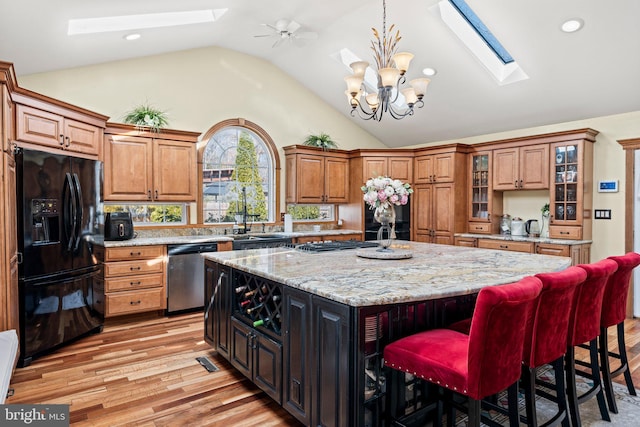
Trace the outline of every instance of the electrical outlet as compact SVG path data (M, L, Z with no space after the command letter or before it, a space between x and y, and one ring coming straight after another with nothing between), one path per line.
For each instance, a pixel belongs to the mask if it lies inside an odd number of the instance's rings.
M606 219L610 220L611 218L611 209L595 209L594 212L594 218L597 219Z

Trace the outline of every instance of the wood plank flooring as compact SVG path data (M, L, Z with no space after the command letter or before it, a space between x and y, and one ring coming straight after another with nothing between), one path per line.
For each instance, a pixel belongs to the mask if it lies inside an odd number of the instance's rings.
M141 318L134 322L108 321L103 332L82 339L51 354L35 360L29 367L17 369L11 383L15 393L6 403L35 403L70 404L71 425L77 426L301 426L298 422L233 368L204 342L202 313L167 317ZM205 355L221 369L210 374L195 359Z
M16 369L11 385L16 394L5 403L49 403L70 404L71 424L75 426L243 426L301 426L298 422L215 353L203 339L202 315L198 313L167 317L147 316L134 319L108 321L103 332L82 339L51 354L35 360L30 367ZM625 326L628 352L635 386L640 387L640 320L629 320ZM196 361L196 357L206 355L221 369L217 372L209 373ZM610 346L615 349L616 343L611 339ZM623 382L620 376L616 381Z

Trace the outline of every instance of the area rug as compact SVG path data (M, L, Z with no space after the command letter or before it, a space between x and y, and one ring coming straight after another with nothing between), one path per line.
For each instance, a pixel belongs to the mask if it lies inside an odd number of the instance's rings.
M582 425L585 427L627 427L640 425L640 391L637 396L630 396L626 386L615 383L613 384L618 410L618 414L610 413L611 422L603 421L601 418L596 398L595 397L584 403L579 406ZM539 397L536 404L537 408L538 423L542 423L552 417L557 409L555 404ZM483 413L503 425L508 425L508 418L500 413L491 411ZM587 379L579 377L576 384L578 395L589 389L589 383ZM549 382L553 382L553 371L549 369L541 373L539 377L544 380ZM459 413L456 423L456 427L467 427L467 416ZM521 395L519 403L521 414L525 415L524 401ZM499 403L506 406L506 397L502 396L499 399Z

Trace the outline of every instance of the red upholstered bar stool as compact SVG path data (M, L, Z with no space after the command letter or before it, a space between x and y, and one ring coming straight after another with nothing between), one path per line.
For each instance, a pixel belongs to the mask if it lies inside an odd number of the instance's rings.
M577 286L585 281L586 273L583 269L576 267L569 267L563 271L539 274L535 276L542 281L543 287L535 310L527 327L523 356L523 367L521 381L521 385L524 389L526 409L526 421L528 426L538 426L536 407L536 395L543 397L554 402L558 405L558 412L543 425L548 426L554 426L562 423L564 427L569 427L565 384L564 361L564 356L567 350L569 322ZM536 388L536 379L539 368L549 364L553 366L555 380L555 396L540 388Z
M516 283L484 288L479 292L468 335L449 329L438 329L421 332L398 340L386 346L384 350L384 362L386 366L399 371L408 373L468 398L468 427L480 426L482 399L508 388L510 426L519 426L517 398L517 382L520 375L522 354L527 320L542 287L539 278L527 277Z
M618 413L613 391L612 378L624 372L625 380L629 393L635 397L636 393L629 370L624 333L624 322L626 315L626 307L631 275L634 268L640 264L640 253L630 252L622 256L612 256L608 258L618 263L618 268L609 279L603 298L600 339L599 349L603 383L610 412ZM613 352L608 349L607 329L612 326L616 326L618 346L618 353ZM620 366L612 372L609 357L620 360Z
M600 375L600 368L598 360L598 348L597 343L600 332L600 325L603 296L609 278L618 268L617 263L612 260L605 259L595 263L577 265L588 273L586 280L577 288L569 325L568 345L565 360L567 387L567 394L572 427L581 427L579 405L595 396L597 400L602 419L606 421L610 421ZM576 375L588 378L592 381L592 387L578 397L576 386ZM575 361L575 346L583 346L584 343L589 343L584 347L589 349L589 361ZM589 371L576 370L576 365L589 368Z

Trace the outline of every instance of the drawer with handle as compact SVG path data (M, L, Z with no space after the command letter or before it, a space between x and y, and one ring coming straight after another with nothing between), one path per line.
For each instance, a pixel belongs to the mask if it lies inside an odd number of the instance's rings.
M164 287L164 275L160 273L158 274L134 275L125 277L111 278L107 278L105 281L105 292L121 291L159 287Z
M532 242L522 242L502 240L478 239L478 248L493 249L521 252L529 253L533 253L534 245Z
M136 259L162 259L165 254L164 246L158 245L152 246L138 246L116 247L112 247L106 248L104 260L107 262L112 261L124 261Z
M581 240L582 238L582 227L574 226L563 226L549 225L549 237L558 239Z
M120 292L106 295L106 316L110 316L124 314L128 314L146 311L157 310L161 310L166 308L166 294L163 288L155 288L151 289L144 289L133 292Z
M490 234L491 230L491 224L487 222L487 223L474 222L470 222L469 221L468 226L469 233L473 233Z
M118 262L108 262L104 264L104 273L106 278L110 278L114 276L132 275L152 273L164 273L164 264L162 261L150 260L136 260L138 261Z

